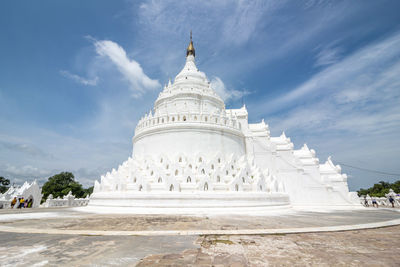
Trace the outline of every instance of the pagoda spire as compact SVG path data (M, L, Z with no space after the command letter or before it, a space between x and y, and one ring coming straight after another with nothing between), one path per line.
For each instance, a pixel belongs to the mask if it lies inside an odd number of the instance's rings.
M187 50L186 56L193 55L195 58L195 50L192 39L192 31L190 31L190 42L188 47Z

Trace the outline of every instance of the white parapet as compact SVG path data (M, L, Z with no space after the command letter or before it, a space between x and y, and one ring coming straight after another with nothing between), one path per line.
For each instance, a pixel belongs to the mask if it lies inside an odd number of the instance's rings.
M69 193L62 198L58 197L59 198L52 198L54 197L50 194L46 200L46 202L42 204L42 207L75 207L86 206L89 202L89 195L85 198L75 198L75 196L73 196L71 190Z
M372 197L368 195L359 197L359 202L363 205L368 206L372 206L375 200L378 205L379 206L388 207L392 207L392 204L390 200L391 198L393 201L393 206L396 207L400 207L400 194L395 193L392 189L390 189L388 194L385 195L385 197Z

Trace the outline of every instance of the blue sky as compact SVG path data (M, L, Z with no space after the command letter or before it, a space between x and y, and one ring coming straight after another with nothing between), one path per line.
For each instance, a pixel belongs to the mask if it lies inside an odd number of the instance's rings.
M316 151L321 163L331 154L334 162L393 173L400 173L400 3L395 1L156 1L2 1L0 7L0 174L16 182L37 179L44 181L50 176L61 171L72 171L78 181L88 186L102 174L123 162L131 153L134 128L141 116L150 110L162 86L183 68L190 30L193 30L197 67L206 73L218 92L224 97L228 108L240 108L244 102L249 110L249 121L257 122L264 118L269 125L273 136L280 135L284 130L298 149L305 143ZM393 181L400 177L365 172L342 166L343 171L349 175L349 185L352 190L369 186L380 180Z

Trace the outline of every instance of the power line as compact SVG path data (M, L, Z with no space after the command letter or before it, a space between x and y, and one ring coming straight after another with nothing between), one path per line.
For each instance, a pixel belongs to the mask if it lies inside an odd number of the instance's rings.
M369 172L381 174L386 175L396 176L400 176L400 174L398 173L390 173L377 170L368 169L360 167L358 167L346 164L336 161L338 164L348 167L364 171Z

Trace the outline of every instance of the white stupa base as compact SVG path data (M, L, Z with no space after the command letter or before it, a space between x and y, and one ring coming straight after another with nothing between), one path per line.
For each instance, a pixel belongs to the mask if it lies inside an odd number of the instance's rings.
M80 209L82 211L106 213L123 212L141 214L240 214L262 214L266 211L287 209L291 207L288 195L280 193L252 192L192 192L188 193L176 192L140 192L117 192L101 192L93 194L87 207Z
M186 63L179 74L163 88L154 104L154 108L140 119L135 129L132 156L116 168L101 176L100 183L96 180L88 209L111 211L122 209L135 213L187 214L232 213L257 213L275 209L280 210L291 206L310 206L325 210L327 205L345 209L361 205L357 193L348 191L347 176L341 172L341 166L333 164L330 156L323 165L316 156L316 152L305 144L301 149L294 149L294 145L284 132L278 137L271 137L269 127L263 120L258 123L249 123L248 111L245 106L239 109L226 109L224 102L213 89L205 74L196 67L194 46L191 40L187 52Z

